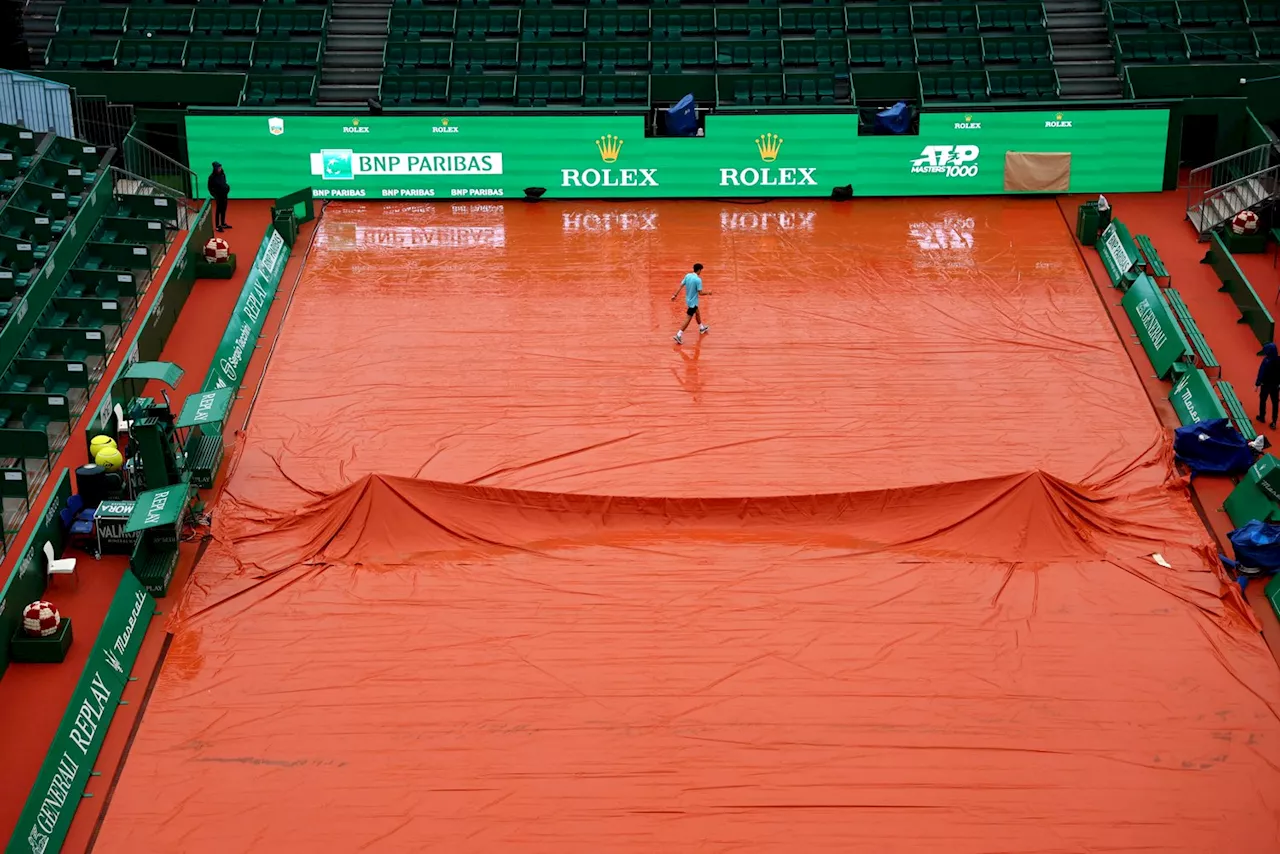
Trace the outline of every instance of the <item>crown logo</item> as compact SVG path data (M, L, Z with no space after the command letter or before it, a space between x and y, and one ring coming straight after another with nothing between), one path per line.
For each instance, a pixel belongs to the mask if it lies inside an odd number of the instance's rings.
M450 121L446 118L441 120L443 121L441 122L442 126L448 126Z
M972 121L972 115L970 114L966 114L964 118L965 123L971 123Z
M778 156L784 140L775 134L767 133L756 139L756 144L762 161L767 162L772 162L776 160Z
M357 117L357 119L353 119L352 124L352 125L357 127L360 125L360 121Z
M612 134L606 134L598 139L595 143L604 163L612 163L617 161L624 141Z
M1057 113L1056 114L1056 120L1060 122L1063 118L1063 113L1059 112Z

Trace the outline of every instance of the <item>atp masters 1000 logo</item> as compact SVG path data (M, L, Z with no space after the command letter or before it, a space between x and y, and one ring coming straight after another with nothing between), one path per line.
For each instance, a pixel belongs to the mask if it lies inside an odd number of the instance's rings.
M976 177L978 173L978 161L980 150L976 145L937 145L925 147L920 156L912 161L911 172L917 174L934 174L943 175L948 178L965 178Z

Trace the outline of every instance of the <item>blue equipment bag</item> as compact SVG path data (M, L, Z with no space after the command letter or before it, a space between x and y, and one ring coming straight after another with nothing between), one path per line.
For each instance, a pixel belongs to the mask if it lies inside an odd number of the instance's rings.
M1214 474L1227 475L1243 473L1249 469L1254 460L1254 452L1226 418L1198 422L1175 430L1174 449L1176 459L1191 469L1193 476L1199 474Z

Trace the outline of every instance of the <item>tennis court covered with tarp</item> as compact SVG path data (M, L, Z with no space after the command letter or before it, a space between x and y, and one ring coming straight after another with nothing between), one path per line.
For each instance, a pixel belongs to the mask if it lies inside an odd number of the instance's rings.
M1171 448L1052 200L907 201L834 204L332 205L327 209L214 517L214 536L170 625L175 634L94 851L497 851L1262 852L1280 845L1280 676L1173 467ZM692 262L704 263L706 337L670 341L684 314L670 296Z

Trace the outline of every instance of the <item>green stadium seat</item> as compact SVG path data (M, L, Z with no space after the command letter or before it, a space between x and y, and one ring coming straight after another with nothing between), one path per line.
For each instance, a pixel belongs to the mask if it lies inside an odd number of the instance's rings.
M516 89L516 105L524 107L539 107L559 105L580 105L583 98L583 78L576 75L523 75L517 78Z
M278 104L312 104L315 98L316 76L312 74L278 74L263 72L255 72L248 75L242 102L244 105L263 106L272 106Z
M1252 32L1245 28L1231 30L1217 29L1207 32L1193 33L1186 36L1192 61L1213 61L1238 62L1257 59L1257 46Z
M427 42L388 42L384 52L384 66L387 74L415 74L418 70L433 69L449 69L452 65L452 41L429 41Z
M526 10L518 16L520 37L525 40L544 40L552 38L581 40L585 36L586 28L586 10L579 9L573 10L556 9L554 10Z
M652 59L654 73L677 74L684 70L696 71L714 69L716 62L716 44L711 41L679 41L675 42L654 42L652 46Z
M637 106L649 104L649 77L640 75L614 75L612 76L590 77L584 78L584 105L594 107ZM691 85L685 91L695 91Z
M674 39L676 40L701 37L706 38L714 37L716 30L715 12L711 9L697 8L681 8L677 9L654 9L651 16L653 37L656 40Z
M842 8L781 8L780 26L782 34L821 36L843 34L845 27L845 16Z
M717 102L722 106L774 106L784 103L784 91L782 75L747 74L737 75L729 74L717 74Z
M1228 28L1243 27L1246 22L1246 11L1242 0L1177 0L1182 27L1198 27L1205 26Z
M920 74L921 90L922 96L926 102L940 100L984 101L989 99L987 76L983 73L922 70Z
M900 5L883 4L877 7L851 6L845 8L846 30L850 33L864 33L885 32L905 34L911 31L911 11L909 6L904 3Z
M181 39L137 38L125 38L119 42L116 66L117 70L143 71L155 68L180 68L184 67L187 42Z
M193 25L193 31L198 34L206 35L218 39L228 36L252 36L258 33L261 10L256 8L201 7L196 9Z
M96 35L121 35L125 30L127 9L108 7L78 8L68 6L60 9L56 23L56 32L61 35L81 38Z
M389 32L403 37L436 39L453 37L456 27L456 13L454 9L407 9L393 8L389 20Z
M1031 30L1039 31L1045 29L1045 12L1042 2L1004 2L1000 0L993 0L993 2L977 2L978 26L980 31L1008 31L1019 32Z
M253 65L254 69L271 70L293 69L302 70L318 69L321 53L321 43L317 41L307 41L295 39L285 42L279 42L258 40L253 46Z
M835 79L831 74L817 74L787 73L784 78L784 98L788 104L811 105L833 105L835 101L834 93Z
M1116 29L1146 29L1156 31L1164 29L1178 29L1180 17L1176 0L1125 0L1119 2L1107 1L1107 16Z
M1258 47L1258 54L1261 59L1275 59L1280 58L1280 30L1271 30L1257 29L1253 31Z
M190 40L188 44L186 69L196 71L244 71L252 65L253 41L238 42Z
M787 39L782 42L783 65L789 68L826 68L849 65L849 50L847 41L843 39Z
M982 66L982 51L981 40L976 37L916 38L917 61L920 65L933 64L949 64L955 66Z
M766 71L780 69L782 64L781 45L780 41L737 41L719 40L717 44L717 67L727 69L740 69L748 71Z
M909 8L912 32L951 32L956 33L977 29L977 9L971 4L965 3L952 5L948 4L914 4Z
M517 10L495 9L460 9L457 14L456 23L456 38L461 39L473 40L496 39L515 39L521 36L521 13ZM540 36L536 35L536 31L529 31L529 38L545 37L550 33ZM567 17L563 20L567 26L571 18Z
M1017 65L1026 67L1052 64L1052 50L1049 38L1043 33L1036 34L1025 33L1020 35L984 35L982 41L984 62L989 65L994 64Z
M584 45L576 42L554 41L550 42L521 42L518 47L519 70L524 73L544 73L548 71L581 73L584 67ZM635 49L645 49L647 54L647 44L628 43L628 47Z
M1038 100L1057 97L1058 91L1058 82L1056 72L1050 69L1031 71L988 69L987 74L989 90L992 97L999 99L1018 98Z
M268 6L263 8L259 20L259 31L261 35L281 37L312 35L319 36L323 35L327 18L327 9L317 9Z
M116 63L119 41L115 39L71 39L55 37L46 48L46 67L54 68L114 69Z
M1261 25L1280 25L1280 0L1247 0L1246 7L1248 11L1250 23L1255 28Z
M1122 62L1184 62L1188 59L1189 51L1186 37L1180 32L1125 32L1116 34L1116 42Z
M729 36L741 36L755 39L778 38L780 33L780 18L778 9L758 9L716 8L715 14L716 35Z
M193 32L194 8L166 7L149 7L133 5L130 10L127 21L128 31L132 34L142 35L146 33L152 33L156 36L169 36L188 35Z
M611 74L617 71L649 71L651 66L650 43L644 42L613 41L615 42L588 42L585 46L585 62L588 73L593 75Z
M450 78L449 87L449 105L457 107L474 107L494 105L512 105L515 97L515 76L460 77L455 75Z
M489 72L513 72L518 68L517 41L489 41L487 42L455 42L453 51L454 73L475 74Z
M448 93L450 78L444 75L416 76L383 76L379 97L384 104L400 106L423 105L444 105L448 103Z
M586 26L587 38L591 40L648 39L652 31L651 17L648 10L616 9L593 9L587 11L587 22Z
M916 54L915 41L910 38L874 38L849 38L848 43L850 65L856 67L877 67L893 70L914 70L916 66Z

